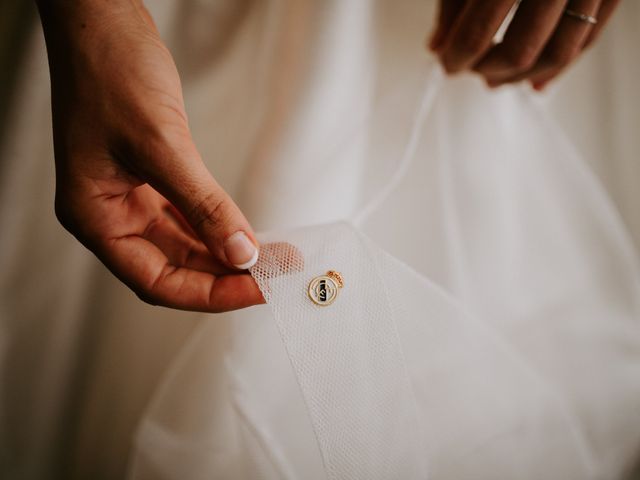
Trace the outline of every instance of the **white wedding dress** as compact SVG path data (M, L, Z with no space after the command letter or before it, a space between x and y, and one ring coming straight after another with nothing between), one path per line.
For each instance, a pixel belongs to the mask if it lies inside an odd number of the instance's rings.
M0 371L3 377L1 451L8 478L45 478L52 471L65 478L121 478L142 479L343 478L520 479L631 479L640 456L640 292L638 189L640 102L632 90L640 74L640 59L632 53L640 7L626 2L599 47L548 95L539 98L520 87L490 92L474 77L446 79L421 46L433 22L434 2L298 2L164 1L149 5L179 65L194 137L215 176L235 197L260 235L262 255L252 271L269 304L217 316L181 313L142 305L57 226L51 212L51 150L47 101L46 68L39 36L23 77L30 80L14 101L14 121L1 154L2 281ZM340 272L345 282L332 306L315 306L306 293L310 280L332 269Z

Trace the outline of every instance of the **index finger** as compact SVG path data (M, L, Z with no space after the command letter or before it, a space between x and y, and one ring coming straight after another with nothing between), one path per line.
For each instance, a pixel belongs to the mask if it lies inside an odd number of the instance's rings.
M215 313L239 309L263 303L264 299L256 283L248 273L233 274L216 276L210 273L170 264L169 260L157 246L140 236L132 235L110 240L97 251L98 256L113 273L133 290L139 298L150 304L185 310Z

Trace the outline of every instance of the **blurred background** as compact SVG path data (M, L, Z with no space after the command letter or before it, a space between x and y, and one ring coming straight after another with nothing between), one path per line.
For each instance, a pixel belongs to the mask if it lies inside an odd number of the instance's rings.
M53 211L54 181L47 63L41 31L32 2L21 0L2 0L0 7L0 477L14 479L51 478L121 478L133 429L159 378L202 317L197 314L170 311L145 305L108 273L98 261L57 224ZM609 192L636 246L640 251L640 209L637 203L640 178L640 61L639 44L640 2L626 1L621 6L599 43L547 92L536 100L552 113ZM246 10L261 13L255 1L243 0L227 10L207 7L207 2L173 2L162 0L149 5L177 61L184 83L187 109L195 126L196 143L206 148L211 127L195 101L201 73L225 57L218 51L204 67L195 68L197 56L216 51L215 38L203 46L202 38L188 33L179 25L202 23L203 13L227 16L230 35ZM236 172L217 179L233 192ZM424 25L425 37L431 25Z

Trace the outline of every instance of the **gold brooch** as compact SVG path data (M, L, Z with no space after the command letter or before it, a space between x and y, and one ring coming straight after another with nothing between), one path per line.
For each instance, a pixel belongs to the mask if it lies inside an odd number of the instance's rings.
M313 278L309 284L308 291L309 298L316 304L322 306L327 306L333 303L337 297L339 289L343 288L344 284L343 278L339 272L330 269L325 275L321 275Z

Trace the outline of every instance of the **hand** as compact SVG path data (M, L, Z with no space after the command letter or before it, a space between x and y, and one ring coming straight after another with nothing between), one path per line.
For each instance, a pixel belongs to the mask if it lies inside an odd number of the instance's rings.
M79 0L73 1L40 0L39 6L47 43L51 76L56 175L56 213L61 223L141 298L150 303L181 309L216 312L241 308L264 302L259 289L245 269L257 260L257 242L247 221L233 201L216 182L203 163L191 138L183 103L180 80L170 53L161 41L152 19L138 0Z
M441 0L438 24L430 42L430 48L438 54L446 70L451 73L467 70L474 70L485 78L489 86L495 87L503 84L525 80L529 81L535 89L541 90L579 56L598 37L620 0L522 0L501 43L493 44L493 37L516 2L512 0ZM597 18L598 22L594 25L565 14L567 9Z

